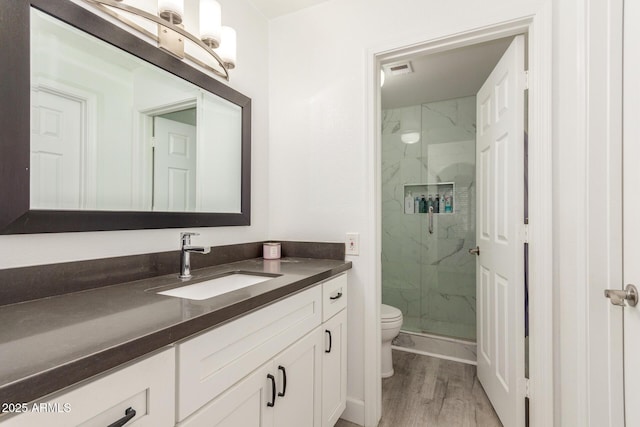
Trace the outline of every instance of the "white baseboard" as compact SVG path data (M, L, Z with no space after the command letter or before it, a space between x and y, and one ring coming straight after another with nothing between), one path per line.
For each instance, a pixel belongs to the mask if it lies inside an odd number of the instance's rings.
M364 427L365 421L365 408L364 401L347 397L346 402L346 408L341 417L339 417L348 421L359 425Z

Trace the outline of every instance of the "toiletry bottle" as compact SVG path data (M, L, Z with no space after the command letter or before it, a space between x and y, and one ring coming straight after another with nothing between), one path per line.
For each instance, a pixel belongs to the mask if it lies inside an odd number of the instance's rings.
M427 211L427 202L424 195L422 195L420 201L420 207L419 209L420 213L426 213Z
M429 208L434 208L434 212L435 210L435 208L433 199L433 195L430 194L427 201L427 212L429 212Z
M420 198L417 196L416 195L414 202L414 213L419 213L420 211Z
M440 197L439 193L436 193L434 201L434 213L439 213L440 211Z
M410 191L406 196L405 199L405 214L413 214L414 212L414 199Z
M447 213L451 213L452 211L452 196L450 195L446 195L445 198L445 212Z

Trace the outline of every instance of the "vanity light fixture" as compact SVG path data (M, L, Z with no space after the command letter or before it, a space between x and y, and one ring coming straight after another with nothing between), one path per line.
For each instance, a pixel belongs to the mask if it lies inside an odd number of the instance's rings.
M225 66L229 69L235 68L236 58L236 32L233 28L226 26L222 26L222 40L220 46L218 50L221 58Z
M143 35L157 42L158 47L180 59L187 59L229 81L229 70L235 68L236 62L236 33L233 28L221 26L221 6L216 0L200 0L199 9L199 38L184 28L183 20L184 16L184 0L158 0L157 15L133 6L122 0L81 0L86 3L113 17ZM212 65L185 52L185 40L192 42L213 58L216 64ZM157 24L157 33L150 31L126 16L128 14L143 18Z
M212 49L220 47L222 26L221 23L221 6L216 0L200 0L199 23L200 39Z

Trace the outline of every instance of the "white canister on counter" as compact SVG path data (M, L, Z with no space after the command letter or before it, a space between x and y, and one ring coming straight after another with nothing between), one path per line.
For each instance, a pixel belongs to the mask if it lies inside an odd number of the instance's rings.
M273 242L267 242L263 244L263 258L268 260L273 259L279 259L281 256L281 244Z

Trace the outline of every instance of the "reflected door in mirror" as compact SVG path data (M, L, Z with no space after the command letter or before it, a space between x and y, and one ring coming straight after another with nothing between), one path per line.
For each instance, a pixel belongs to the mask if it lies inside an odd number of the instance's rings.
M32 209L79 209L85 207L86 199L83 191L87 166L84 158L86 142L83 131L85 127L82 101L65 94L40 88L32 90L32 121L30 187Z
M154 117L154 145L153 149L154 157L153 167L154 171L153 188L153 210L178 212L183 211L194 211L196 206L195 200L196 180L196 157L197 153L196 136L196 126L160 117Z

